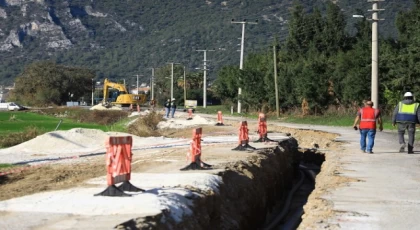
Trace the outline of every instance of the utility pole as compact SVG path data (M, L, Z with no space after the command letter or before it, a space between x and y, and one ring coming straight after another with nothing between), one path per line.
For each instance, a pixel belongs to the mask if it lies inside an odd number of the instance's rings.
M242 32L241 41L240 66L240 70L244 69L243 68L243 61L244 49L245 31L245 25L248 24L258 24L258 20L257 20L254 22L247 22L245 18L243 21L240 21L236 22L233 18L231 22L231 23L236 24L242 24ZM241 104L240 99L242 91L240 86L238 89L238 105L237 112L240 113L241 113Z
M137 80L136 84L137 90L137 96L139 93L139 76L137 73L136 77L137 75L137 79L135 80Z
M94 106L94 95L95 87L94 80L92 77L92 94L91 105ZM0 95L1 93L1 86L0 88ZM0 103L1 101L1 94L0 96Z
M277 75L277 62L276 49L276 45L273 45L273 52L274 70L274 79L275 89L276 107L276 111L277 117L278 119L280 115L279 110L279 97L278 92Z
M139 93L139 76L145 76L143 75L139 75L137 74L132 76L136 76L136 84L137 90L136 88L137 92L137 96ZM129 84L128 92L129 91L130 93L130 89L133 89L131 87L133 86ZM125 78L124 81L125 82ZM123 84L125 85L125 83Z
M151 100L154 100L154 68L151 68L152 72L151 83Z
M184 68L184 80L183 78L184 82L184 106L185 108L186 98L186 69L185 64L183 68Z
M372 62L371 67L372 65L371 82L371 99L374 104L373 108L378 108L378 81L379 83L378 76L378 65L379 61L378 54L378 21L384 19L379 19L378 17L378 13L379 11L383 11L385 9L378 9L378 2L381 2L385 0L368 0L368 2L372 2L372 9L367 11L372 11Z
M173 80L174 75L173 77L174 73L174 64L172 61L171 66L171 101L173 98L173 86L174 88L173 83L174 85Z
M207 87L207 55L207 51L216 51L214 50L210 50L204 49L202 50L196 50L196 51L205 53L204 54L203 67L204 74L203 79L203 108L206 108L207 100L207 93L206 95Z
M177 64L181 64L179 63L170 62L169 64L171 64L171 101L173 97L174 99L173 95L174 85L174 65Z

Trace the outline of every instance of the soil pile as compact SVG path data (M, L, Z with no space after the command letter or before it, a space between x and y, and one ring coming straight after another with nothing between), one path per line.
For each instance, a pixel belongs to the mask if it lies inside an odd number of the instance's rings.
M198 115L194 115L192 119L190 120L184 119L186 120L180 119L169 119L165 121L163 121L158 124L158 128L161 129L182 129L188 127L193 127L199 125L215 125L217 121L212 121L202 117Z

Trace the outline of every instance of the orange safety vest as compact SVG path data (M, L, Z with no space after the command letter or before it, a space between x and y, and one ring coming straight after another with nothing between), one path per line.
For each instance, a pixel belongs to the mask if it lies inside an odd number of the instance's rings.
M376 129L376 119L379 114L379 110L377 109L372 108L368 107L365 107L359 110L361 118L359 128L362 129Z

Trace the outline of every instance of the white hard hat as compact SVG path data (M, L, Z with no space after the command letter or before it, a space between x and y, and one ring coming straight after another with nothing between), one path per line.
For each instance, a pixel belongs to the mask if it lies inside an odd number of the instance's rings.
M414 95L410 92L406 92L404 95L404 97L411 97Z

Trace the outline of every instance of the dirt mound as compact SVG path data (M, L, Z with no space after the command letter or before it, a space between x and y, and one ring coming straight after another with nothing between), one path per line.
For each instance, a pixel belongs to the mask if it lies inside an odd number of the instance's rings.
M40 162L52 158L73 157L84 154L89 154L105 152L105 141L108 136L133 136L133 148L140 148L149 146L153 143L159 143L163 142L162 144L175 142L179 142L179 140L175 139L160 137L141 138L127 133L117 132L105 132L101 130L78 128L65 131L55 131L43 134L31 140L9 148L0 150L1 163L34 162L32 161Z
M104 144L105 136L109 136L106 133L100 130L92 129L88 129L77 128L66 131L55 131L46 133L26 142L20 144L7 149L1 151L16 152L41 152L46 153L57 152L57 149L60 149L60 152L73 152L76 150L82 149L86 150L87 147L89 149L105 145Z
M99 105L96 105L90 108L89 110L122 110L122 108L117 106L113 106L109 108L106 107L101 104L97 104Z
M180 129L188 127L191 127L199 125L214 125L217 123L214 121L212 121L198 115L193 115L193 119L189 120L185 119L185 120L177 118L178 119L170 119L159 123L158 126L159 129Z

